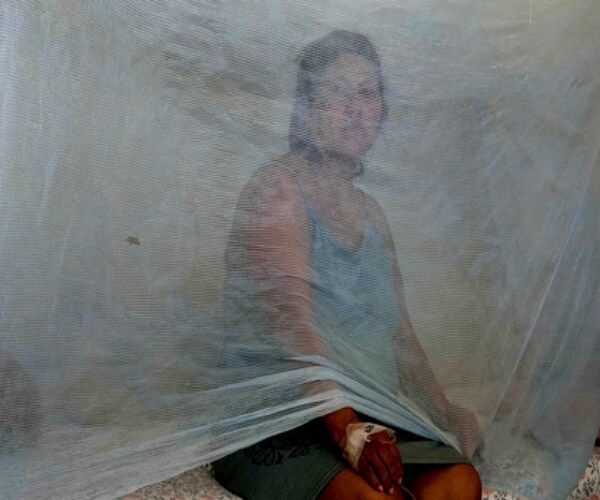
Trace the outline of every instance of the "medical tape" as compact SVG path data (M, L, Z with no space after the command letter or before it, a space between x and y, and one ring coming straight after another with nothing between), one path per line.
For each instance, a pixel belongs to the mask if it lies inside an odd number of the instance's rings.
M358 462L366 442L371 442L371 435L384 431L388 434L391 443L395 442L395 435L394 431L386 427L372 423L356 423L347 425L346 430L346 435L343 456L354 469L358 471Z

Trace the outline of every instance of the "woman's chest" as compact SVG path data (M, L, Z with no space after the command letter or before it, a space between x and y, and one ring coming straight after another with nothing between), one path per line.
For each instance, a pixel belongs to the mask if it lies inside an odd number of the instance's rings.
M378 325L386 330L393 329L398 320L397 300L391 267L380 237L367 220L362 243L356 251L349 249L341 242L316 218L312 223L311 268L315 309L323 317L327 317L328 322L347 325L345 329L350 332L360 325L371 322L372 326Z

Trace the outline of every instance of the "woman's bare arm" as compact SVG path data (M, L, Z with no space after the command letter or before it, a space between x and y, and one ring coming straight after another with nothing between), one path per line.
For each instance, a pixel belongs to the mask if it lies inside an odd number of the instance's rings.
M290 355L324 355L323 346L312 324L311 312L313 296L311 287L310 256L310 235L304 200L297 179L285 168L274 165L262 168L255 174L242 194L238 206L238 226L235 232L244 246L244 271L251 280L261 306L266 314L269 333L276 334Z
M409 396L413 393L424 394L428 403L438 418L445 420L446 414L449 403L437 381L424 351L415 334L409 315L405 297L403 279L398 265L394 242L385 216L381 208L374 199L369 198L368 206L370 215L386 247L395 285L397 300L397 304L400 320L398 334L395 338L396 361L399 374L405 374L411 386L402 388L407 391Z
M378 204L373 200L369 198L369 208L371 217L384 241L387 250L395 284L400 321L399 330L395 340L396 361L399 375L403 374L408 386L402 388L409 397L415 397L418 401L423 396L434 419L441 425L457 432L462 451L467 454L473 453L479 443L480 435L480 428L473 413L450 402L441 388L430 365L426 355L415 334L409 315L406 303L402 276L398 264L393 240L386 217Z

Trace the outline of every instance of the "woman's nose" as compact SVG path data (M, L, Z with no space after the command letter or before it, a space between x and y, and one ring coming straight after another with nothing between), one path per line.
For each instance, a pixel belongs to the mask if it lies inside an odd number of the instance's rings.
M345 109L346 113L350 116L359 116L363 113L360 107L359 97L356 92L350 92L346 93L345 100Z

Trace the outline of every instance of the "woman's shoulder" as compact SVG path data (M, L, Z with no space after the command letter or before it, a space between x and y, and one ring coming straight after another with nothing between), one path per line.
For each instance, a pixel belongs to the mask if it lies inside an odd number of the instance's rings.
M253 174L253 178L259 178L266 181L268 178L287 180L301 176L305 171L308 164L306 159L300 154L294 152L290 152L283 155L278 156L272 159L262 166Z
M287 197L301 195L301 178L304 174L306 167L306 160L300 155L296 153L288 153L274 158L254 172L246 187L254 196L279 197Z
M246 185L240 198L240 204L247 207L261 205L266 208L269 206L274 207L273 203L280 203L291 202L295 200L302 201L304 197L301 185L302 170L305 166L305 160L299 155L292 152L273 159L255 171Z

